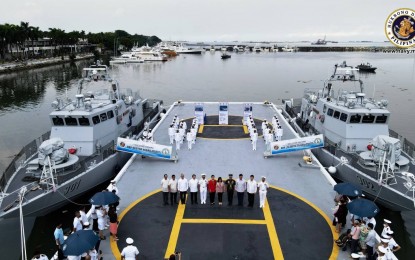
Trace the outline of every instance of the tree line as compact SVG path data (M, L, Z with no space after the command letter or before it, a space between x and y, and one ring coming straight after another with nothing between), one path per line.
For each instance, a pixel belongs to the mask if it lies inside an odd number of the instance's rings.
M148 36L135 34L131 36L128 32L121 30L117 30L113 32L86 33L84 30L67 32L58 28L50 28L46 31L42 31L39 27L29 25L29 22L21 22L20 25L4 23L6 24L0 24L0 59L4 59L8 56L13 59L18 58L22 59L36 57L35 52L34 42L43 38L49 38L51 43L54 47L53 56L68 54L74 51L70 46L78 44L80 40L87 40L89 46L86 51L91 51L97 46L105 50L112 50L121 48L130 50L134 45L141 46L146 44L152 46L162 41L156 36Z

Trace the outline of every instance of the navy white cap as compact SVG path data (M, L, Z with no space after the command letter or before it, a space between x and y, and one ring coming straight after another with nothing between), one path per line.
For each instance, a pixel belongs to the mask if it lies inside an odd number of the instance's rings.
M133 239L129 237L129 238L126 239L126 243L129 244L133 244L134 242L134 240Z
M387 219L384 219L384 222L389 224L393 223L389 220Z

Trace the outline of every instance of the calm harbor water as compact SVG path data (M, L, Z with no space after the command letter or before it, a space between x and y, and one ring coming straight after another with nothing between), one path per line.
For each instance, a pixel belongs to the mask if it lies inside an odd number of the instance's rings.
M181 55L163 63L128 64L114 66L112 70L113 77L119 80L121 87L140 91L143 98L162 98L167 106L176 100L197 101L269 101L280 103L281 99L301 97L305 88L320 88L333 70L333 65L346 60L349 65L355 65L368 61L378 68L376 74L361 74L361 78L364 82L367 96L389 100L389 108L392 113L390 124L391 128L415 143L415 111L415 59L414 54L356 53L349 52L337 53L330 52L322 53L233 53L230 60L220 60L220 52L207 52L201 55ZM4 75L0 75L0 159L0 173L4 170L15 154L26 144L50 129L48 115L51 110L51 102L58 96L74 97L81 70L90 63L83 61L72 64L67 64ZM397 224L393 228L398 235L396 239L403 247L400 253L400 259L404 259L414 253L414 249L409 240L408 232L414 234L415 222L406 223L406 230L400 214L384 209L378 217L379 229L383 217L390 218ZM35 226L36 233L44 234L45 240L32 236L29 242L30 249L38 247L46 250L54 244L51 235L54 229L46 224L53 214L38 219ZM65 222L66 226L70 226L73 214L73 206L69 205L58 211ZM408 222L415 221L414 213L404 218ZM85 202L85 197L79 200Z

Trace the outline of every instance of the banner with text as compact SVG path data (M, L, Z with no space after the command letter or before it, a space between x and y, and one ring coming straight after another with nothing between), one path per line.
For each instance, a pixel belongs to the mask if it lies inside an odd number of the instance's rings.
M165 159L172 159L172 146L168 146L137 140L122 138L119 137L117 141L117 145L116 149L119 151L138 154L150 157L153 157Z
M271 145L271 154L273 155L291 152L304 150L324 147L324 140L323 135L317 135L315 136L311 136L294 139L287 140L283 140L278 142L272 142Z

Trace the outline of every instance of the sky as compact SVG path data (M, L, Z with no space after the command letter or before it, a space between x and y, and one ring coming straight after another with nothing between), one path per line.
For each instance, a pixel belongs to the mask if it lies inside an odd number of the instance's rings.
M395 10L403 7L415 9L415 0L349 0L345 1L327 0L291 0L287 1L275 0L120 0L113 1L105 0L0 0L0 23L10 23L17 24L24 21L43 30L53 27L62 29L66 31L79 30L90 32L113 31L117 29L122 29L132 34L155 35L164 40L215 41L314 41L326 35L327 40L344 41L357 41L361 40L380 41L386 41L384 30L385 22L389 14Z

